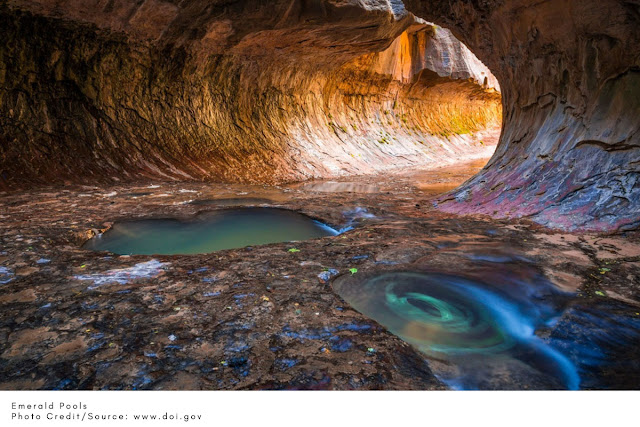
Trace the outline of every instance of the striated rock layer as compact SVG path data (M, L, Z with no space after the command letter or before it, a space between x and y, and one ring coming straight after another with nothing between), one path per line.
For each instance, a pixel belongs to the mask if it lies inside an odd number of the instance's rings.
M480 136L470 134L498 123L501 112L497 81L485 66L447 31L415 18L399 1L279 1L175 2L156 0L82 1L12 0L0 6L0 28L7 43L0 47L0 186L11 189L53 182L104 182L145 178L270 183L319 177L376 172L405 166L443 163L489 154Z
M502 217L529 217L545 225L576 230L610 230L636 228L640 222L640 0L413 0L171 1L95 0L89 1L13 0L2 3L1 26L5 43L0 49L1 186L12 188L56 180L118 180L145 177L177 179L272 182L370 172L424 163L437 164L486 152L479 138L459 137L492 124L500 110L498 95L487 88L498 88L491 74L445 30L425 23L411 14L451 29L490 68L500 82L504 108L502 138L494 157L481 173L438 203L448 212L485 214Z
M495 155L484 170L457 190L440 200L440 207L448 212L488 214L494 216L530 216L537 222L554 227L602 230L636 228L640 222L640 0L569 0L547 1L514 0L434 1L409 0L404 2L412 12L449 28L487 64L499 80L502 89L504 110L503 133Z

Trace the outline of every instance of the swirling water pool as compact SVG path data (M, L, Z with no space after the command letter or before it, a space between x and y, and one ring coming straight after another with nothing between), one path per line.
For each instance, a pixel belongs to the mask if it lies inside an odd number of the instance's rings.
M640 336L640 322L632 317L619 315L619 311L597 308L592 303L588 309L575 302L575 295L562 292L540 276L529 282L503 274L504 283L492 283L456 274L424 271L389 271L362 275L358 277L340 276L333 284L335 291L356 310L377 321L393 333L427 355L435 374L453 389L578 389L584 384L583 377L588 379L587 388L626 388L640 377L640 363L626 363L620 360L633 349ZM605 384L611 373L607 374L607 366L614 372L620 373L627 383ZM568 320L567 313L579 318L580 322ZM602 325L609 325L607 330L602 330Z

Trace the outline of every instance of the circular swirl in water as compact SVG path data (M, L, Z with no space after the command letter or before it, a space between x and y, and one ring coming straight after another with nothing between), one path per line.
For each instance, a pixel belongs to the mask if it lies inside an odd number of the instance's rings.
M407 322L404 332L411 340L420 340L420 347L433 352L453 353L474 352L494 352L506 350L512 346L512 341L492 320L489 313L480 306L471 304L453 292L448 295L440 295L436 296L418 292L408 292L401 290L402 286L391 284L385 287L387 305L393 313Z
M440 356L473 353L495 353L507 350L515 345L515 340L499 321L504 318L491 307L490 300L500 303L498 297L473 286L473 282L456 276L402 272L383 274L365 281L361 286L338 285L338 293L362 313L374 318L407 341L417 346L424 352Z
M456 387L481 388L487 384L483 372L499 372L490 376L492 381L510 381L506 372L513 372L514 378L540 375L556 379L568 388L575 389L579 384L579 377L575 368L568 359L535 336L534 331L545 322L539 315L546 303L541 300L513 297L513 287L491 286L477 280L456 275L428 272L397 271L356 277L343 276L334 282L335 291L357 310L384 325L388 330L432 357L449 360L460 370L458 375L447 373L445 379ZM523 281L523 293L530 291ZM513 285L522 283L514 279ZM508 275L504 275L504 280L509 281Z
M441 276L433 280L431 276L408 273L399 273L394 275L393 280L383 276L371 280L371 286L384 288L385 304L389 312L405 324L400 333L423 350L432 353L444 353L450 355L473 352L498 352L506 350L514 345L514 340L498 325L495 313L478 300L476 293L464 279ZM384 282L381 287L378 282Z

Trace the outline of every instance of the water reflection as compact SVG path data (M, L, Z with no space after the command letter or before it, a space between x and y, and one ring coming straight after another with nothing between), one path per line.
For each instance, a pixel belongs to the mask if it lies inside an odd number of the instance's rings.
M376 193L380 191L378 186L370 184L351 182L337 182L330 181L326 182L312 182L299 185L298 188L306 191L323 192L343 192L366 193Z
M421 192L430 195L442 194L453 190L480 171L487 163L487 159L481 159L457 165L453 165L437 169L420 171L403 174L403 176L409 178L415 188Z
M588 301L581 301L570 307L554 328L547 340L552 346L563 352L578 369L581 379L581 387L587 389L638 389L640 385L640 316L638 308L610 298L595 298Z
M97 251L105 250L120 254L196 254L263 244L317 238L339 234L336 230L318 221L296 212L283 209L261 208L244 208L240 209L223 209L200 215L190 221L182 221L174 219L155 219L121 222L117 223L107 232L88 241L83 248Z

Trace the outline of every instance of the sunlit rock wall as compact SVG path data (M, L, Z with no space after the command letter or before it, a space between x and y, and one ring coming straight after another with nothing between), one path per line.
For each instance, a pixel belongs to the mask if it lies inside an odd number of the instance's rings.
M0 46L0 186L9 189L64 182L96 183L138 179L203 179L239 182L275 182L378 171L410 165L440 165L489 153L475 133L498 123L501 113L497 82L490 72L446 30L425 23L407 12L400 1L192 1L188 2L115 0L75 1L13 0L0 4L0 33L6 42Z

